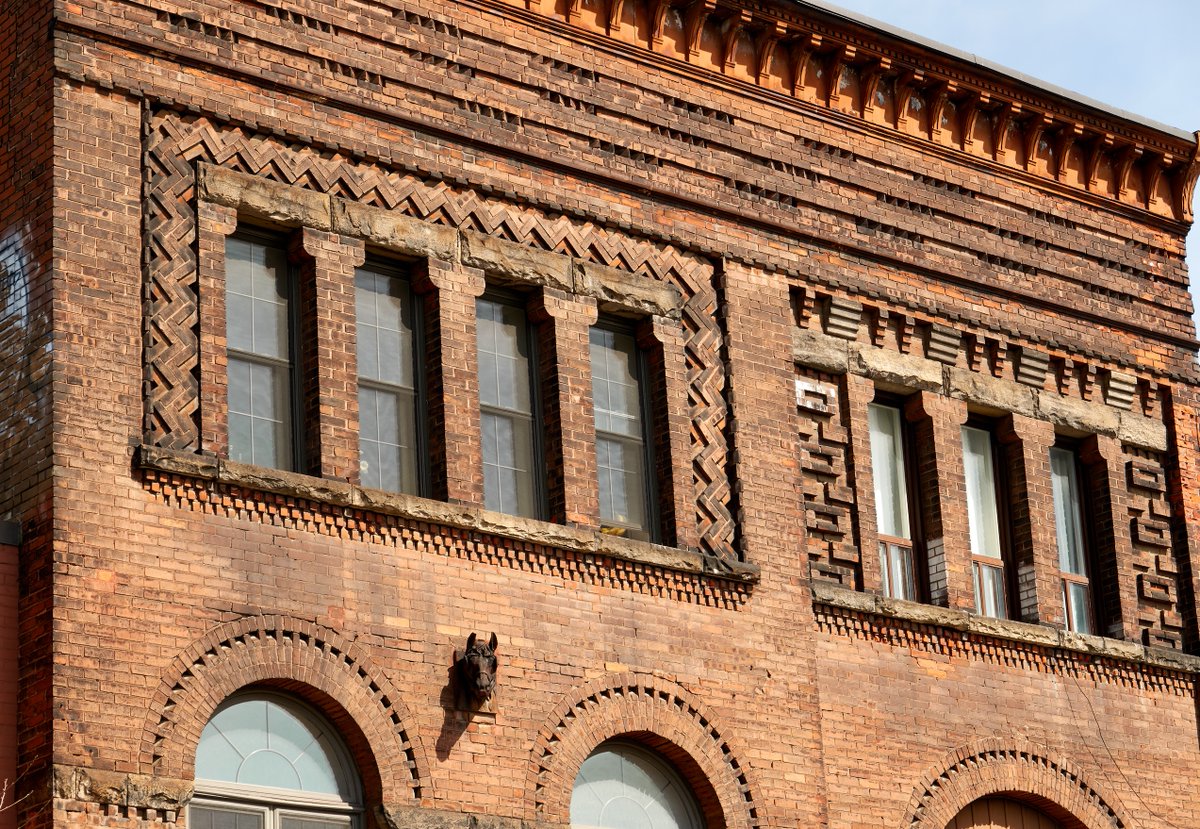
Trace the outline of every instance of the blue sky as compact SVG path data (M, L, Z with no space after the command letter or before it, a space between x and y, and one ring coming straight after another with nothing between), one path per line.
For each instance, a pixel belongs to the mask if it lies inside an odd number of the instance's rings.
M1096 100L1190 132L1200 129L1200 2L1193 0L934 0L826 0L844 8L940 42ZM1188 261L1194 297L1200 296L1200 231L1194 227L1188 238ZM1195 212L1200 213L1200 191L1197 187Z

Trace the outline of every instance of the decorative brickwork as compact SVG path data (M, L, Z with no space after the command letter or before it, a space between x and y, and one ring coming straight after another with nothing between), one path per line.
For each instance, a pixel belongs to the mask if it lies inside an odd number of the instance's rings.
M363 779L367 799L421 798L429 762L413 728L413 718L402 699L361 647L320 625L281 616L248 617L216 628L178 657L162 678L142 736L140 759L146 773L186 779L194 777L194 757L201 733L220 701L247 685L275 685L302 696L328 716L347 741Z
M146 278L147 437L152 444L175 449L199 449L198 320L195 246L194 162L204 161L397 212L437 224L473 230L671 282L682 292L688 395L692 413L692 450L698 529L702 550L717 559L736 558L727 469L725 378L712 267L707 261L670 246L656 245L588 223L577 223L563 216L550 217L532 208L521 210L469 190L456 190L412 176L304 148L285 147L269 138L222 126L203 118L184 118L167 112L150 115L145 142Z
M1006 742L1000 739L989 739L953 752L916 789L902 826L914 829L942 829L965 807L977 799L993 795L1011 796L1029 803L1072 829L1125 829L1132 826L1119 803L1103 796L1088 782L1088 776L1055 750L1021 741Z
M729 609L737 608L749 597L749 586L642 563L625 561L599 553L565 550L531 542L520 543L477 531L443 527L435 523L405 519L361 509L348 509L323 502L252 490L226 484L146 470L143 485L156 498L183 510L227 517L247 519L274 526L294 528L313 533L392 547L402 545L416 548L428 553L556 576L565 580L620 588L647 595Z
M796 402L800 416L799 443L802 492L809 566L812 577L830 580L854 589L861 580L861 558L854 528L855 496L851 480L852 470L849 433L845 422L846 412L839 379L798 367L796 381Z
M561 702L541 728L534 748L529 780L533 810L530 819L568 820L571 792L580 765L603 740L625 736L644 743L670 759L692 787L710 826L744 829L768 825L761 806L756 803L749 771L703 704L690 693L664 677L633 673L602 676Z
M1156 453L1126 448L1126 468L1128 492L1128 511L1133 551L1132 567L1136 575L1138 604L1137 619L1142 641L1146 644L1179 648L1182 641L1183 620L1180 611L1178 569L1175 559L1171 527L1171 507L1168 499L1166 470L1162 458Z

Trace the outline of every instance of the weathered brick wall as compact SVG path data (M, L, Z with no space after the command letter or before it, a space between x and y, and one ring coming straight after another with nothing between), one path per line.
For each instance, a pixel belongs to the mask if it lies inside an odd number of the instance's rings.
M44 555L53 557L55 805L29 824L140 826L179 818L200 729L222 697L257 680L302 692L333 719L357 759L369 799L408 821L412 807L564 823L575 769L602 738L644 730L696 781L703 809L735 826L893 826L962 798L940 775L983 783L996 768L1095 826L1195 825L1199 775L1194 675L1136 647L1095 656L1033 625L1017 644L969 627L964 613L905 620L864 592L814 598L810 575L873 591L879 584L862 425L882 352L892 356L885 386L919 392L907 411L922 436L942 565L936 589L952 609L970 606L958 428L968 409L946 386L1003 382L1019 405L1058 405L1055 416L1076 426L1094 414L1106 440L1095 452L1111 502L1112 589L1126 639L1194 647L1197 453L1181 221L1067 186L865 124L859 117L716 75L582 38L566 26L495 6L307 3L294 9L214 3L188 11L108 0L64 8L57 32L56 141L55 447L63 471ZM327 206L327 226L307 225L294 251L306 264L312 428L307 465L326 482L223 464L221 254L236 208L199 197L198 164L287 187L297 203L241 207L291 233L302 202ZM368 206L424 229L421 269L434 389L435 503L370 495L355 487L352 315L346 281L365 243L388 246L346 211ZM641 311L643 343L653 349L664 538L701 555L597 540L585 327L611 297L593 285L607 268L673 293L678 309ZM560 432L549 485L558 526L482 516L473 362L473 297L502 270L505 279L541 278L533 304L552 400L547 423ZM470 716L454 708L447 671L469 632L498 632L502 665L493 711ZM1053 583L1030 584L1030 621L1053 622ZM29 719L24 762L43 761L44 721ZM1042 490L1019 519L1030 528L1052 519ZM1047 541L1028 529L1023 559L1045 557ZM1047 435L1017 422L1020 439L1041 448ZM500 240L522 246L523 256L494 254ZM1148 450L1160 432L1182 451ZM48 633L46 614L26 626Z

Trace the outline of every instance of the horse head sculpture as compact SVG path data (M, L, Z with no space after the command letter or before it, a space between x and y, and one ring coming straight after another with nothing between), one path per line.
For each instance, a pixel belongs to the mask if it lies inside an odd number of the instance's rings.
M465 650L455 663L457 683L460 695L463 701L476 708L488 702L494 691L498 661L495 654L498 643L496 634L492 632L487 643L479 642L475 633L471 633L467 641Z

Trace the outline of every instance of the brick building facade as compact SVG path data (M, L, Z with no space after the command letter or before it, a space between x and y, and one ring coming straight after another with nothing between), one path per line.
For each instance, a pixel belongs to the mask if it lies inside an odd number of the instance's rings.
M695 825L718 827L1183 827L1199 825L1200 393L1183 246L1200 159L1197 137L1118 113L818 5L795 2L624 0L284 0L37 0L0 11L0 405L0 566L0 608L17 608L19 656L0 676L0 729L16 693L18 802L0 818L27 827L220 825L244 805L250 825L465 826L566 826L586 760L605 745L681 780ZM326 743L332 787L325 801L230 780L203 746L242 700L291 712ZM499 668L492 698L473 701L454 665L470 634L496 632Z

